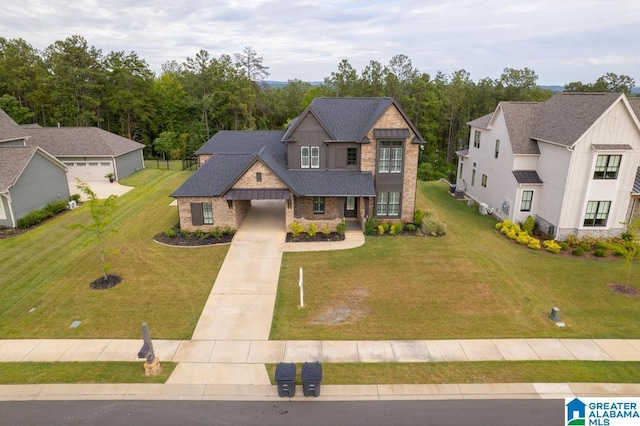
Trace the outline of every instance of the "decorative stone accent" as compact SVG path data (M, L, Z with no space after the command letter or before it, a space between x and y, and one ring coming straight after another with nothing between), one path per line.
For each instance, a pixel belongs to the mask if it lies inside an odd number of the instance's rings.
M161 374L162 370L159 359L158 357L155 357L154 361L151 363L144 362L144 366L145 372L145 376L156 376L160 374Z

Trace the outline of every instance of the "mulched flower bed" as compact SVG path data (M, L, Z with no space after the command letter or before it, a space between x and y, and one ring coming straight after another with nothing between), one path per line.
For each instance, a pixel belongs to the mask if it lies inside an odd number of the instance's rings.
M14 228L7 228L3 229L0 229L0 239L11 238L29 231L31 228L22 229Z
M305 232L303 232L295 236L291 233L287 233L286 240L288 242L317 242L338 241L342 241L346 238L344 234L340 234L333 232L326 234L319 232L312 236Z
M101 290L113 288L117 285L122 281L122 277L118 275L108 274L107 277L103 276L95 280L90 284L90 288L96 290Z
M608 285L611 291L629 297L636 297L640 296L640 291L633 287L627 285L623 283L609 283Z
M193 234L185 235L181 233L178 233L174 236L167 236L164 232L155 236L153 239L160 243L172 246L188 247L201 246L205 246L224 243L230 243L234 236L230 234L223 234L220 238L216 238L208 234L201 238L196 236Z

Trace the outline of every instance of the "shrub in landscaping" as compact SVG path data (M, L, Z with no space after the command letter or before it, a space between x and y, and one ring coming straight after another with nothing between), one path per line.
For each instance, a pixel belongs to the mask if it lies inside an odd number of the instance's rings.
M497 222L494 226L495 229L499 231L501 230L504 224L503 222Z
M322 231L321 229L322 234L326 236L330 234L331 232L328 226L329 225L325 223L324 225L323 223Z
M79 203L81 199L81 198L80 194L72 194L69 198L70 201L76 201L74 202Z
M546 250L555 254L559 253L561 249L560 245L554 240L547 240L543 242L545 249Z
M581 246L577 246L579 247L574 248L571 253L575 256L583 256L584 254L584 250Z
M529 244L528 243L528 248L536 250L540 250L541 249L540 240L536 238L531 238Z
M177 233L175 229L170 229L166 231L165 234L167 237L171 237L171 238L175 237Z
M533 235L533 233L535 226L535 221L533 217L529 215L525 220L522 225L522 230L528 234L529 235Z
M290 224L290 228L293 236L299 236L303 231L304 233L304 226L299 223L294 221Z
M408 232L415 232L416 228L415 224L409 223L405 225L405 230Z
M633 241L634 237L633 233L626 231L621 233L620 238L625 241Z
M234 235L236 231L236 230L228 226L224 228L222 232L223 232L224 235Z
M390 230L390 224L388 223L383 223L380 225L378 226L382 226L382 227L384 231L384 233L388 233Z
M417 209L414 211L413 220L413 224L417 227L421 227L424 219L424 213L421 209Z
M604 241L599 240L593 247L596 250L602 249L606 250L607 248L607 243Z
M313 222L309 224L309 228L307 232L310 237L312 237L316 235L318 230L317 229L317 225Z
M591 251L592 247L592 246L585 241L582 241L578 246L578 248L581 248L583 252L587 252Z
M209 234L213 237L217 239L221 238L223 235L224 234L222 229L219 227L215 227L209 231Z
M385 230L381 223L380 225L377 226L377 234L379 235L383 235L385 232Z
M199 229L194 232L194 236L199 239L202 240L207 238L207 233L206 233L200 229Z
M366 219L365 224L365 235L370 236L375 235L377 230L377 225L378 227L376 220L372 217L371 216Z
M524 245L528 245L531 241L531 236L525 231L520 231L522 232L516 234L515 241L520 244Z
M431 219L424 221L423 223L422 230L424 234L434 236L442 236L446 234L446 230L444 224Z
M344 235L346 231L347 227L345 220L343 219L336 227L336 232L340 235Z
M56 200L58 201L51 202L46 205L43 209L44 210L51 216L53 216L66 209L69 203L65 200Z
M576 247L580 244L580 240L577 236L573 235L568 235L565 241L571 247Z
M46 210L42 209L43 210L37 210L29 213L22 218L17 220L17 227L20 229L25 229L38 224L44 220L51 216Z
M594 251L594 256L599 257L605 257L606 255L606 248L596 248Z
M397 235L401 234L403 229L403 225L400 223L394 223L390 228L390 234L393 235Z
M565 241L563 241L558 243L562 251L565 251L569 249L569 244Z

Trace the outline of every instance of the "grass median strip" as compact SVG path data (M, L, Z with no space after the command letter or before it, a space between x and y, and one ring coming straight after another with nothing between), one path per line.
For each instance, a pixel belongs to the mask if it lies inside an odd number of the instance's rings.
M141 362L38 362L0 363L0 385L25 384L68 384L145 383L165 383L177 364L172 362L161 362L162 372L157 376L145 376L142 360Z
M640 383L640 362L570 361L512 361L510 362L444 362L420 363L322 363L323 373L322 384L334 385L395 384L443 384L482 383ZM275 384L275 371L277 364L268 364L267 367L272 384ZM301 384L300 373L302 364L297 364L297 383Z

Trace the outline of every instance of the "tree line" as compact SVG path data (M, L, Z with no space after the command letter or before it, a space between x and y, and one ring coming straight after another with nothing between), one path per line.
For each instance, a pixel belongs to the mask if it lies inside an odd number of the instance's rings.
M173 159L187 158L219 130L281 129L306 108L313 98L322 96L371 97L386 96L395 98L427 142L420 159L419 177L426 180L446 176L455 162L455 152L469 142L466 122L493 111L499 101L545 101L553 92L538 87L538 75L531 69L505 68L500 76L494 79L487 77L474 82L464 68L447 75L441 72L432 75L415 69L410 58L401 54L394 56L386 65L373 59L359 72L344 58L319 86L295 79L280 87L269 87L265 82L269 72L263 58L250 46L239 52L215 57L203 49L181 62L175 60L164 63L160 75L155 75L146 62L134 52L111 52L104 54L77 34L55 42L40 52L24 40L0 38L0 107L20 124L38 124L42 126L95 126L145 144L147 155ZM592 83L572 82L565 85L565 91L630 92L636 83L630 76L607 73Z

